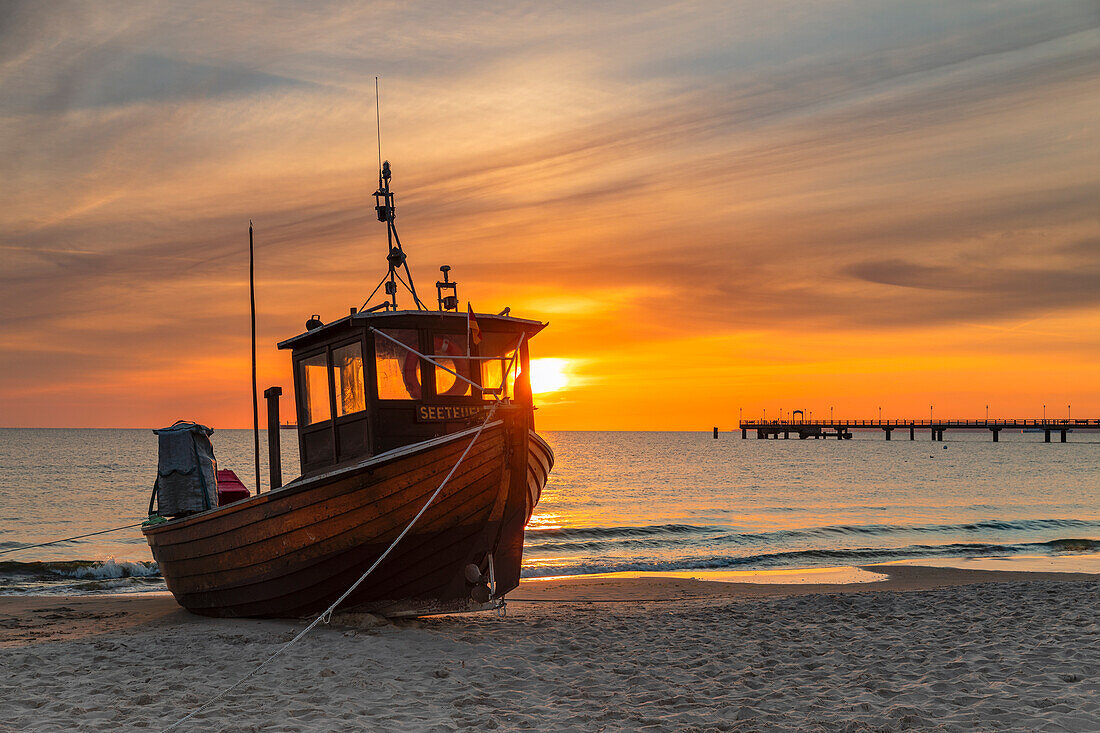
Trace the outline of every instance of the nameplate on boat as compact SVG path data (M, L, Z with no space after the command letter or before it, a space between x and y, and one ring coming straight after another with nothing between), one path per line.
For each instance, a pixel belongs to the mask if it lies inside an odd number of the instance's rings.
M480 405L468 406L438 405L419 405L417 412L417 422L440 422L463 421L483 414L485 407Z

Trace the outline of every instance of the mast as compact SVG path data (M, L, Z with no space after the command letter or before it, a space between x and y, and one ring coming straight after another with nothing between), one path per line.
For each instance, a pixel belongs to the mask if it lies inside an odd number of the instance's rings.
M388 309L397 310L397 290L398 268L403 266L407 267L406 256L401 247L397 237L394 221L395 217L394 196L389 187L391 173L389 162L385 160L380 167L379 174L378 188L374 195L376 199L376 209L378 220L386 224L387 234L387 253L388 273L385 284L385 292L389 299Z
M251 330L251 367L253 415L254 451L256 482L256 493L259 494L261 490L260 477L260 459L257 386L256 331L255 285L254 266L253 224L250 219L249 230L249 275Z

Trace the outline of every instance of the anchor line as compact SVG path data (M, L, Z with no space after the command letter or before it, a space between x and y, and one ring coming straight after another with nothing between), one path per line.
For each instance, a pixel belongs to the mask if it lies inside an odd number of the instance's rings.
M141 526L144 522L137 523L108 529L42 543L26 545L20 547L0 550L0 555L6 554L39 547L43 547L88 537L127 529L135 528Z

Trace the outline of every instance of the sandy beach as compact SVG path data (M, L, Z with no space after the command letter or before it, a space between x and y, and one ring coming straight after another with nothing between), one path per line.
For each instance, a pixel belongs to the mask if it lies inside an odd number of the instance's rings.
M637 730L674 731L1095 731L1100 730L1100 575L1080 573L1005 572L896 565L869 569L887 578L873 583L805 584L730 583L679 578L600 578L526 582L514 593L504 618L488 614L395 621L348 613L317 629L247 683L186 724L180 730L285 731L519 729L585 731ZM187 614L165 594L132 596L0 598L0 730L162 730L243 676L304 626L302 621L210 620Z

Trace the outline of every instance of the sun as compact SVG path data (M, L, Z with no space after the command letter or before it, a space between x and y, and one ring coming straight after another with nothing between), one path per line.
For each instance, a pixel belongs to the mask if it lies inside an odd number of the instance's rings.
M539 358L530 361L531 386L533 394L542 394L560 390L569 385L569 378L567 372L569 364L568 360L559 358Z

